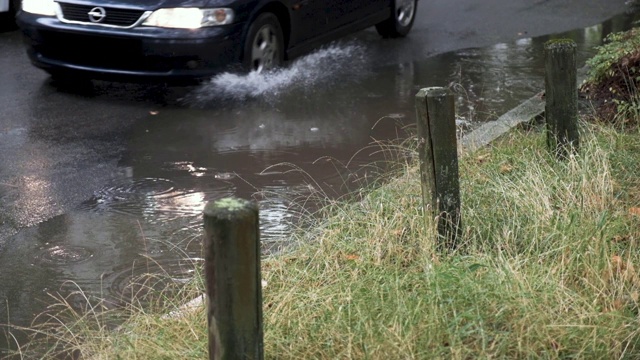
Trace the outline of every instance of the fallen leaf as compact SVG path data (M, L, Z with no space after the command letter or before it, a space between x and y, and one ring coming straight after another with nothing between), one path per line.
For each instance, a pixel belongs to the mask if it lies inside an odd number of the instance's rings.
M348 260L356 260L360 258L358 255L352 254L351 255L347 255L344 257Z
M615 272L622 272L624 269L624 265L623 261L621 257L617 255L615 255L611 257L612 266Z
M490 157L490 154L483 154L485 155L480 155L476 157L476 161L480 162L478 163L483 163L487 161Z
M625 265L625 280L629 281L633 281L636 276L636 273L634 265L630 262L627 262Z
M613 307L616 311L617 310L621 309L624 305L624 301L621 299L615 299L613 303Z
M617 243L626 242L630 240L630 236L626 235L616 235L618 236L614 236L611 241L615 243Z
M619 255L614 255L611 259L611 271L613 276L621 276L622 279L626 281L635 281L637 278L637 274L634 265L629 261L624 261Z
M392 231L393 234L399 237L403 235L404 233L404 229L397 229Z
M640 208L636 207L634 207L629 209L629 213L632 215L640 216Z
M511 172L513 170L513 166L512 166L509 164L503 164L502 166L501 164L500 171L503 175L504 174Z

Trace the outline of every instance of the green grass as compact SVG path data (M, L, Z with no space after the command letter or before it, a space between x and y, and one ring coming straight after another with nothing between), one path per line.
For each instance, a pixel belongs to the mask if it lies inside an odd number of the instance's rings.
M461 162L464 233L464 250L451 256L437 257L433 253L431 225L422 223L417 172L412 166L398 179L372 192L362 203L332 210L338 215L326 221L323 233L312 244L298 250L291 260L275 259L264 271L270 286L266 292L268 304L278 304L266 311L268 349L279 358L365 358L388 359L425 358L611 358L640 356L637 310L638 279L632 264L638 264L637 219L628 215L629 206L616 195L624 193L612 176L615 157L630 164L639 157L633 152L611 154L628 135L605 131L598 134L601 140L587 133L581 155L565 163L558 163L547 153L541 134L514 133L493 146Z
M560 163L546 150L544 134L534 131L516 130L484 149L462 157L460 163L463 228L462 245L458 252L442 256L434 253L434 225L422 212L419 176L416 164L408 163L391 181L366 193L360 202L337 202L327 207L311 226L294 235L292 250L263 260L265 357L269 359L572 359L640 359L640 323L638 315L640 217L633 214L640 206L640 134L616 131L612 126L583 124L580 154ZM156 293L153 301L132 305L119 312L100 313L98 304L84 312L74 311L61 300L60 311L41 331L48 335L48 349L71 350L87 359L186 359L207 357L206 317L203 306L178 318L162 317L202 291L201 279L197 279L183 290ZM116 331L108 325L111 317L124 311L126 320ZM28 359L30 347L23 349L21 354Z

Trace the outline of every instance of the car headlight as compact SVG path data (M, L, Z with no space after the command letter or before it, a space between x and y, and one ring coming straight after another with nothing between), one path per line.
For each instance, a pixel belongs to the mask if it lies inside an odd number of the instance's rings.
M196 8L167 8L154 11L144 22L142 25L169 28L174 28L195 29L203 27L223 25L233 22L234 16L233 9L225 8L202 9Z
M22 10L29 13L40 15L51 16L55 16L56 14L57 5L54 0L22 0Z

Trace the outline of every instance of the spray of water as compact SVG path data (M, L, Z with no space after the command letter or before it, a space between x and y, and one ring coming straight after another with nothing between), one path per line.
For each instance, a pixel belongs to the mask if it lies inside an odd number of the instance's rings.
M323 86L327 87L348 80L352 81L359 78L367 71L365 51L365 47L353 41L346 43L333 43L295 61L286 67L263 73L252 72L247 74L223 73L214 77L207 83L195 90L189 97L189 101L195 105L204 105L219 101L232 102L240 102L250 99L257 98L269 102L275 100L283 94L295 92L305 96Z

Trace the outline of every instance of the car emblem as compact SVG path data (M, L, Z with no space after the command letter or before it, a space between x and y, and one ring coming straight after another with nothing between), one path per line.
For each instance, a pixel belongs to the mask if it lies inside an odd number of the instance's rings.
M99 23L103 21L106 17L106 12L104 8L100 7L94 7L88 12L89 20L94 23Z

